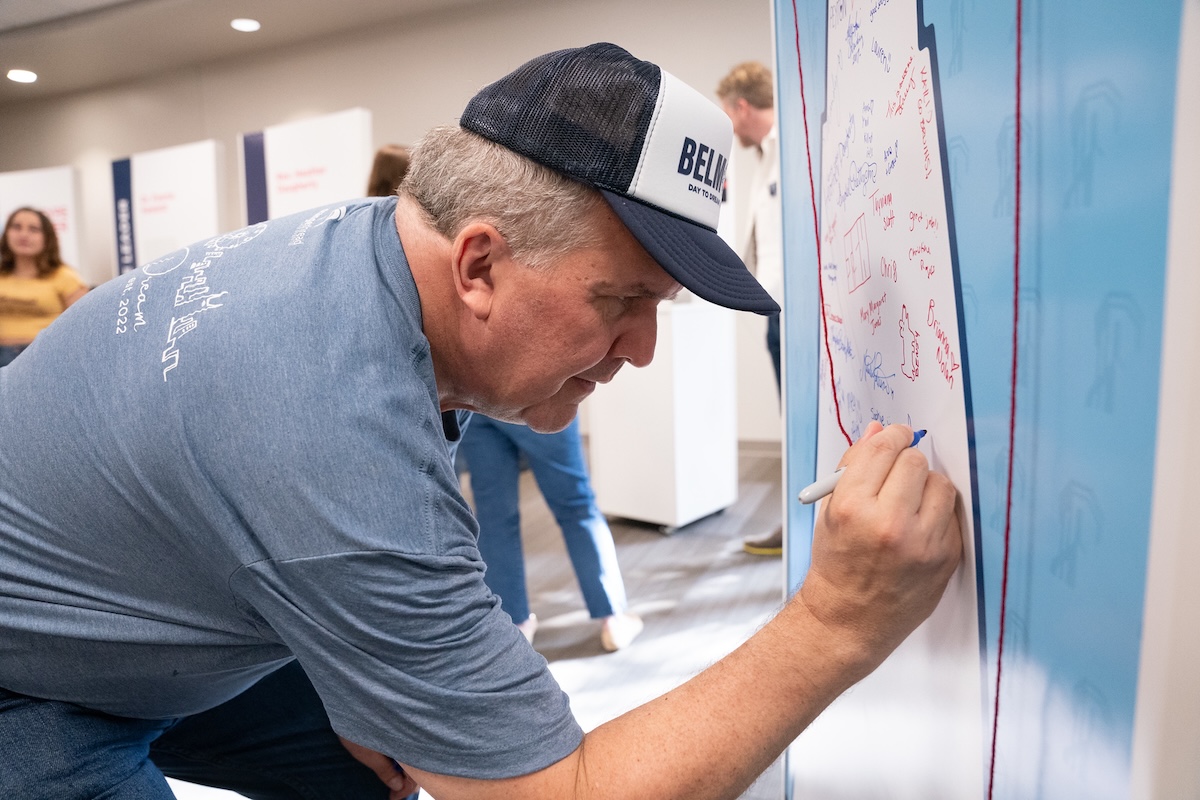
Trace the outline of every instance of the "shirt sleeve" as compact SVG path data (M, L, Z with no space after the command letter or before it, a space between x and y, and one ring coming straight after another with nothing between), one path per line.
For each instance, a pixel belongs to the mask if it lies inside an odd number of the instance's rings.
M568 700L547 669L545 661L528 644L482 583L480 565L458 556L422 558L377 550L248 565L233 577L234 588L298 658L324 702L335 730L346 738L427 771L476 778L504 778L539 770L565 757L578 746L583 734L570 712Z
M65 299L79 290L88 288L78 273L66 265L62 265L55 272L52 278L55 290L65 304Z
M283 436L263 436L256 426L236 452L214 449L209 457L222 459L222 495L233 498L245 526L240 564L228 581L234 600L265 638L283 644L296 656L321 696L335 730L344 737L416 767L438 773L485 779L527 774L559 761L577 747L583 735L544 659L530 647L483 581L484 565L477 546L477 525L460 491L445 436L444 421L424 382L374 376L376 359L356 357L341 361L336 394L301 393L306 400L271 409L270 417L297 427Z

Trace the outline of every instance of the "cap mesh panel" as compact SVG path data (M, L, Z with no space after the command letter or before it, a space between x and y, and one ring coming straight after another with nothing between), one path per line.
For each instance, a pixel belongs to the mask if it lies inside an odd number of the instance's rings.
M637 168L645 135L653 115L662 74L656 65L636 59L616 45L604 44L578 50L562 50L536 58L505 77L481 90L469 103L460 120L460 125L546 166L598 187L626 193Z

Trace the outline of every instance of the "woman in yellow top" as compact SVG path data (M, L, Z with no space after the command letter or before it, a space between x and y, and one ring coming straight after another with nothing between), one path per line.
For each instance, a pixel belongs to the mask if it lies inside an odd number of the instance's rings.
M45 328L67 308L86 293L87 287L76 272L61 262L56 231L46 215L35 209L24 207L16 210L8 217L0 244L0 367L7 365Z

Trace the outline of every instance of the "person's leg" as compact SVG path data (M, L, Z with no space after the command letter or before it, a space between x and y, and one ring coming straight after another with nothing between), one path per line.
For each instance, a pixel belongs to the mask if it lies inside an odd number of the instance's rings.
M520 533L519 490L519 451L507 433L507 428L516 428L476 414L464 433L459 448L467 463L476 516L480 527L479 550L487 567L484 578L491 591L501 599L502 607L519 626L530 619L530 611L527 593L523 550Z
M553 434L540 434L520 426L513 426L512 436L526 456L541 491L560 528L590 616L599 619L625 612L627 601L611 530L596 504L585 462L577 418L563 431Z
M780 314L776 313L767 317L766 344L772 360L777 387L777 392L781 394L781 345Z
M242 694L213 709L182 719L150 745L150 757L163 774L184 781L232 790L254 800L387 800L388 788L374 773L351 756L333 731L320 699L298 662L292 662L264 678Z
M783 540L782 524L765 534L743 538L743 549L750 554L773 556L782 554ZM780 317L778 313L767 317L767 326L766 343L772 359L777 387L777 392L781 393L781 344Z
M151 743L172 722L128 719L89 710L72 704L27 697L0 689L0 797L27 800L173 800L174 796L163 775L151 761L148 754Z
M0 367L3 367L12 362L25 348L25 346L0 346Z

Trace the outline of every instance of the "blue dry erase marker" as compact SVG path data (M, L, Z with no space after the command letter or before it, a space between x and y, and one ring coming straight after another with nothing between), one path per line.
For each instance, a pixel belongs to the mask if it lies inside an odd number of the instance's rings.
M812 504L832 493L844 471L843 467L805 487L799 494L799 501L804 504ZM915 432L910 448L916 446L927 432L924 428Z

